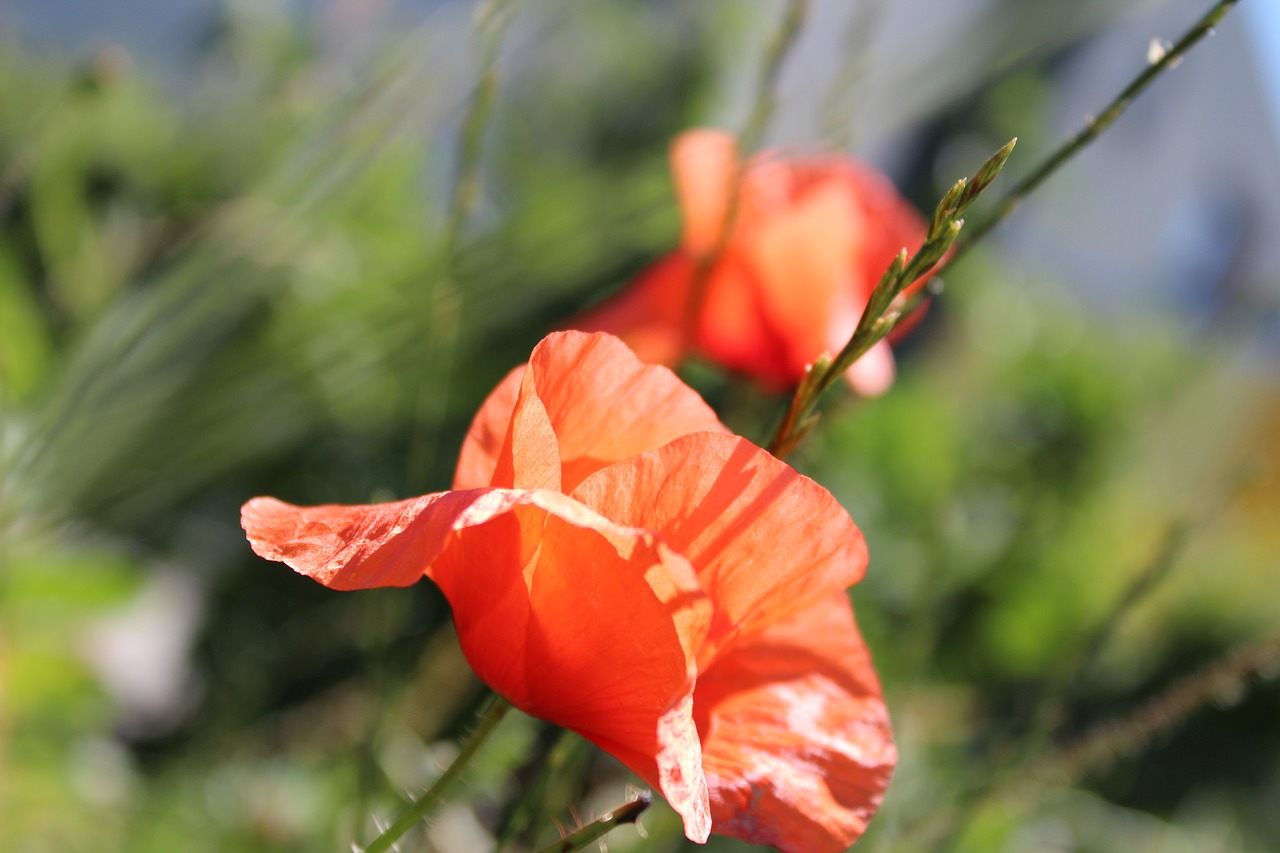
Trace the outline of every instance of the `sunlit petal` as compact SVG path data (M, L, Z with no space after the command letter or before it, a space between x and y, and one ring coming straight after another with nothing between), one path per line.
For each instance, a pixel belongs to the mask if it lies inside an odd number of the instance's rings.
M510 372L485 400L475 416L463 443L455 473L453 489L458 490L488 487L493 484L493 476L499 456L506 438L526 367L522 364Z
M572 324L573 328L589 332L604 332L617 336L645 363L675 367L686 357L688 347L686 325L692 290L696 275L696 261L685 251L676 251L657 261L614 296L575 318Z
M712 250L720 239L732 193L732 188L738 167L738 158L735 138L727 132L708 129L686 131L675 138L671 147L671 166L683 221L682 248L695 258Z
M754 632L862 579L868 558L863 537L846 512L824 488L744 439L729 435L704 433L685 436L661 448L604 468L578 486L573 496L619 523L652 529L693 564L716 610L703 660L739 635Z
M849 368L844 375L845 381L853 391L863 397L872 398L884 394L892 385L896 372L894 358L888 341L880 340Z
M897 760L881 690L866 648L858 633L847 597L837 592L776 626L738 642L699 677L694 713L703 739L704 765L710 789L715 832L792 853L838 853L860 837L879 805Z
M462 650L479 677L523 711L574 730L605 747L666 796L685 821L688 837L705 841L710 824L699 742L691 716L697 652L705 636L711 608L690 565L651 533L615 524L566 496L554 492L494 489L445 493L383 505L296 507L264 497L247 504L241 517L255 551L340 590L405 584L426 575L437 583L451 604Z
M867 229L858 206L839 185L827 183L760 225L742 249L754 265L764 310L778 337L788 343L788 369L794 375L826 349L827 332L851 285L850 261Z
M553 429L562 466L563 489L569 493L582 478L608 464L663 445L684 434L705 431L728 432L705 402L667 368L643 364L622 342L608 335L563 332L550 335L532 352L529 370L532 385Z

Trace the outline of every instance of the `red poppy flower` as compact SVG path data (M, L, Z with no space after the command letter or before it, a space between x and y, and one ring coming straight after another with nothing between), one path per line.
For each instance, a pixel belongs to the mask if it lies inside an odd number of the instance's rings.
M645 361L673 366L694 352L778 391L792 387L803 377L805 368L824 352L837 352L849 340L876 284L900 249L917 250L924 241L927 226L882 174L848 158L832 156L786 158L767 153L752 159L742 171L737 213L723 246L716 252L739 167L735 140L728 132L697 129L678 136L671 148L672 172L684 222L680 248L655 263L615 297L569 323L573 328L617 334ZM894 363L888 344L882 341L849 369L846 378L855 392L870 397L885 391L894 379ZM713 260L698 288L699 266Z
M521 710L578 732L612 754L664 794L683 819L687 837L703 842L711 831L804 853L842 850L861 834L879 802L896 759L880 689L844 590L866 570L863 536L829 492L764 451L727 431L698 396L665 368L641 364L620 340L568 331L551 335L493 392L477 414L462 451L452 491L381 505L297 507L264 497L246 503L241 520L255 551L337 589L408 585L425 575L440 586L452 607L462 649L480 678Z

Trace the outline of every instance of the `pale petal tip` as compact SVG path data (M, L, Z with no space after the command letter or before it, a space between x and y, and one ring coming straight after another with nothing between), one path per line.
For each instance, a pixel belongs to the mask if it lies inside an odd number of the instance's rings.
M893 385L896 373L894 360L889 344L882 340L876 344L845 372L844 379L851 389L860 396L870 398L881 396Z

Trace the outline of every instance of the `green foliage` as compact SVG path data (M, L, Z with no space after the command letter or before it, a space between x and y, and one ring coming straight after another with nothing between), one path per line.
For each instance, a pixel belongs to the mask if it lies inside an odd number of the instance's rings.
M70 71L8 49L0 60L0 820L0 850L310 850L346 847L433 779L454 738L471 726L480 693L451 636L446 608L433 588L339 596L252 557L235 522L238 505L259 493L301 502L359 502L446 488L461 437L478 402L550 327L612 289L669 246L677 231L664 149L670 134L713 113L711 62L723 62L741 18L672 4L595 4L509 58L521 71L502 78L482 157L478 205L452 260L441 255L455 119L469 80L423 32L356 66L339 86L318 45L240 3L201 66L205 78L177 99L113 52ZM1277 390L1256 377L1224 372L1225 344L1191 349L1176 330L1136 318L1103 321L1048 282L1030 282L978 252L957 267L904 357L898 385L877 402L832 401L795 462L838 495L869 538L873 564L854 601L889 696L903 758L885 808L863 845L873 851L1037 849L1057 842L1090 851L1277 847L1280 829L1269 816L1280 780L1274 685L1192 722L1226 754L1248 756L1251 783L1176 761L1190 740L1161 740L1114 771L1043 785L1029 801L1009 804L999 786L1080 733L1236 645L1274 629L1275 486L1257 485L1215 516L1204 505L1229 491L1235 465L1256 446L1280 447ZM89 650L101 625L140 604L159 580L177 575L195 591L183 703L139 722ZM503 724L433 832L469 822L473 800L490 830L536 772L538 725L517 715ZM577 820L586 822L625 800L618 766L596 756L550 784L523 841L545 845ZM1140 601L1064 697L1052 691L1176 519L1205 519L1167 578ZM1028 69L1000 85L956 134L1003 140L1038 113L1045 83ZM689 376L732 424L760 440L771 402L697 365ZM681 849L678 820L659 802L643 819L653 851ZM1035 715L1056 700L1060 725L1037 737ZM715 838L706 850L745 849Z

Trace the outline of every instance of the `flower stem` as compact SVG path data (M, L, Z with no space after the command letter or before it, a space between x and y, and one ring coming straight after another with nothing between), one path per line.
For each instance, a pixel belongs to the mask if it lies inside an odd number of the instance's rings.
M423 336L429 350L422 364L439 364L439 372L431 382L423 372L418 373L413 412L413 436L408 450L406 466L412 486L418 486L425 478L439 430L439 418L432 418L428 405L430 384L440 406L448 402L451 368L457 345L458 314L461 300L456 282L458 261L462 239L480 194L480 166L484 135L495 102L499 79L498 60L503 38L514 13L516 0L483 0L476 10L473 29L480 54L480 74L464 115L457 136L458 158L446 216L440 240L441 272L427 282L431 312L427 318Z
M699 257L683 318L684 340L692 339L713 269L729 242L739 213L740 189L748 164L747 160L764 135L777 103L776 87L785 61L803 28L809 9L809 0L790 0L782 16L779 26L765 50L762 69L749 116L737 142L738 157L727 206L716 240L710 251Z
M1194 713L1220 697L1241 697L1254 681L1274 680L1280 673L1280 634L1275 634L1261 641L1235 650L1190 675L1183 677L1165 690L1119 718L1096 726L1060 752L1029 768L1022 781L1010 784L1011 794L1024 791L1032 785L1069 782L1091 772L1099 772L1112 764L1119 757L1144 748L1152 741L1174 730Z
M398 839L414 826L438 804L447 790L458 778L512 707L505 699L495 696L475 729L454 760L429 789L398 816L395 821L364 849L362 853L386 853Z
M808 0L790 0L779 25L765 52L763 66L750 115L738 141L744 154L750 153L757 147L771 118L777 102L777 85L784 62L794 45L807 17L809 9Z
M1138 96L1162 73L1176 65L1188 50L1212 32L1238 0L1220 0L1154 62L1150 62L1114 99L1095 116L1089 117L1082 128L1025 177L1002 199L993 213L959 239L951 256L940 263L936 269L938 273L955 262L999 224L1013 213L1025 198L1059 168L1110 127Z
M598 840L618 826L629 823L635 823L643 812L652 804L652 794L646 789L629 802L556 842L539 849L536 853L571 853L577 851Z
M1012 141L989 159L971 180L956 183L939 204L924 246L909 259L905 250L894 260L877 286L852 337L837 356L818 360L798 387L768 448L779 459L791 452L817 421L813 411L819 398L853 362L891 332L900 319L919 306L924 294L903 292L906 287L926 273L940 274L1014 211L1024 199L1060 167L1112 125L1125 110L1160 74L1175 64L1191 48L1211 32L1238 0L1220 0L1175 43L1144 69L1104 109L1009 192L988 218L960 238L964 211L1001 170L1013 145Z
M535 812L547 801L548 790L554 779L562 784L566 777L579 779L585 770L586 760L589 756L589 742L568 729L563 729L553 744L539 759L541 765L533 782L526 786L519 801L512 810L498 833L495 850L502 851L532 825Z
M1087 774L1101 772L1123 757L1144 752L1151 743L1174 732L1194 714L1219 698L1239 700L1256 682L1273 681L1280 675L1280 632L1236 650L1173 683L1162 692L1115 719L1097 725L1061 749L1006 769L994 768L980 784L963 793L959 800L933 812L932 818L909 831L913 849L952 850L968 822L992 807L1007 816L1017 815L1036 803L1048 788L1069 785Z
M1004 166L1017 142L1016 137L989 157L971 178L962 178L951 187L937 205L923 244L910 258L905 248L896 256L872 292L857 326L850 339L834 358L825 354L812 364L795 392L783 420L768 447L777 458L784 458L807 434L817 421L813 410L819 398L853 364L891 331L902 314L901 305L908 287L931 271L951 249L964 224L963 216L969 207L992 182Z
M481 74L461 124L458 140L459 156L442 242L443 251L452 276L460 239L474 209L479 193L479 163L484 133L494 104L498 82L497 60L503 37L513 14L514 0L486 0L476 11L475 27L481 55Z
M851 149L853 145L853 126L860 98L864 93L864 83L872 65L871 51L877 33L884 21L889 5L889 0L864 0L851 10L841 48L845 58L835 78L824 96L822 113L824 136L835 149Z

